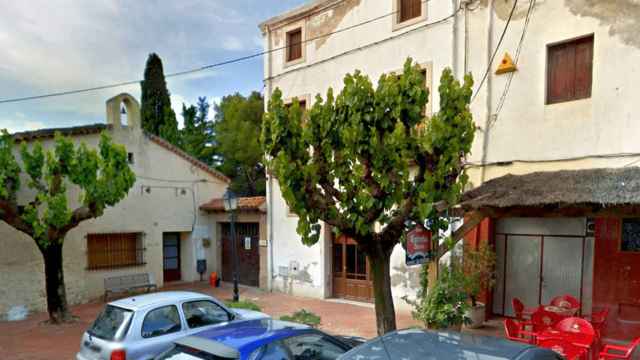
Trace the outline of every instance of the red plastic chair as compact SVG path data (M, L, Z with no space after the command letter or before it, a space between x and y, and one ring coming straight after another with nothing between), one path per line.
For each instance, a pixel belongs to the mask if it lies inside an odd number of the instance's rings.
M583 348L562 340L563 339L550 338L548 339L541 339L537 345L544 348L550 349L558 353L563 356L567 360L577 360L581 359L586 360L588 359L588 354L587 350Z
M580 303L577 299L570 295L561 295L563 296L558 296L552 299L551 303L550 305L564 308L569 309L580 309Z
M610 359L631 359L631 357L635 348L640 345L640 336L632 342L626 346L606 344L602 350L599 355L599 359L607 360Z
M530 344L535 344L535 334L524 330L524 324L518 322L512 319L508 318L504 320L504 324L505 332L507 339L514 341L519 342Z
M534 312L531 318L531 322L533 327L533 332L537 333L553 327L562 320L562 316L558 315L558 314L541 309Z
M519 298L514 297L512 300L512 305L516 319L520 320L521 321L525 320L525 317L531 317L531 315L537 310L535 309L525 308L524 304L522 302Z
M606 323L607 318L608 318L609 311L608 307L598 311L593 311L590 317L590 321L596 331L597 336L601 338L601 333L602 329Z

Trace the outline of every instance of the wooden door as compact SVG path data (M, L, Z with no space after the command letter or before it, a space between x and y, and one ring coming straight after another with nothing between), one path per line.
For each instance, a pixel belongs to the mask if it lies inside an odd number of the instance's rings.
M163 233L163 274L164 282L176 281L181 280L180 261L180 233Z
M257 287L259 284L259 270L260 266L259 251L259 223L235 223L236 241L236 245L238 260L238 282L244 285ZM221 231L223 261L222 276L223 281L229 282L233 282L233 257L231 233L229 223L223 223Z
M369 302L373 300L373 290L372 281L369 264L365 254L359 250L355 241L345 236L341 236L334 239L333 246L333 296L343 298Z

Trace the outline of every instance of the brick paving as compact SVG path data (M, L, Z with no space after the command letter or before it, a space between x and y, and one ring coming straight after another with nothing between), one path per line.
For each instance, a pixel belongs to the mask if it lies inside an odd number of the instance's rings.
M79 318L78 322L69 325L55 326L45 324L47 313L32 314L24 321L0 323L0 360L61 360L74 359L79 346L81 335L95 318L105 304L100 301L71 307L72 313ZM276 318L304 308L317 314L322 318L320 328L330 333L370 338L376 336L375 323L375 314L372 306L351 304L343 302L296 297L280 293L270 293L251 288L240 288L240 299L248 299L258 304L264 312ZM229 286L213 289L202 283L192 283L174 284L161 290L190 290L210 294L222 300L231 299L231 290ZM397 322L399 329L419 325L408 312L398 311ZM499 323L494 321L478 332L491 335L501 335Z

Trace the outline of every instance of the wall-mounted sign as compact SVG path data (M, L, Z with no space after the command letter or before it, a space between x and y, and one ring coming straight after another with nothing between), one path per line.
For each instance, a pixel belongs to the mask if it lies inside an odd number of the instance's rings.
M432 239L431 231L427 230L422 225L418 225L406 234L406 265L417 265L429 262L433 258Z
M245 250L251 250L251 237L245 237L244 240L244 246Z

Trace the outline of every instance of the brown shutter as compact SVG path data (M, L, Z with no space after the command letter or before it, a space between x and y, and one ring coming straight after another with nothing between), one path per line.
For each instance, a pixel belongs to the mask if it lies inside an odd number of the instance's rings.
M422 8L421 0L400 0L400 11L399 22L403 22L417 17L421 16L421 12Z
M591 96L592 79L593 53L593 37L582 39L576 42L575 53L575 98L578 99L587 98Z
M115 233L111 234L91 234L87 235L87 269L98 269L124 267L142 264L143 260L139 253L142 249L138 249L138 234L134 233Z
M302 57L302 33L301 29L297 29L287 33L287 46L288 48L287 61L290 61L298 59Z

